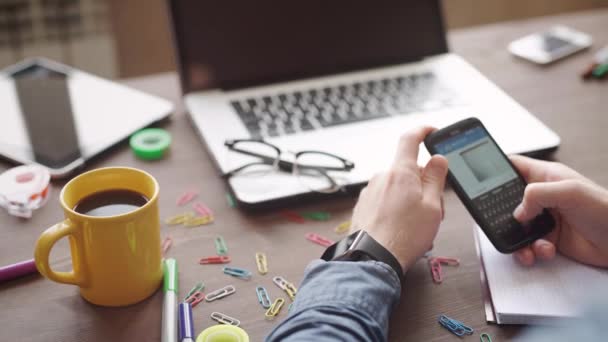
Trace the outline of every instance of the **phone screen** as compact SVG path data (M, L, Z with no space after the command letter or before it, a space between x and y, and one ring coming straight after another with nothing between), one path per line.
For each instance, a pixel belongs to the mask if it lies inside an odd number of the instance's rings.
M512 251L544 235L553 228L553 220L548 213L541 215L528 224L523 225L514 219L513 212L522 200L526 184L523 179L514 168L483 126L479 124L465 126L432 142L432 149L431 153L444 155L448 160L451 181L455 189L477 222L497 248L501 252Z

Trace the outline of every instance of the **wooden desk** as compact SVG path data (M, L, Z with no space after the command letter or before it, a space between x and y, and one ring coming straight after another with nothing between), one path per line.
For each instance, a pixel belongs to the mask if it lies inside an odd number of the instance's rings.
M169 254L178 260L180 269L180 293L184 295L197 281L204 281L209 290L232 283L237 287L237 294L213 303L203 303L194 309L196 331L200 332L212 323L209 317L210 311L219 311L239 318L254 342L261 340L277 322L266 322L253 290L257 284L265 285L273 298L281 294L271 281L271 275L280 275L299 283L305 264L320 255L323 249L304 240L303 235L310 230L337 239L331 228L348 218L355 199L340 199L294 208L298 210L330 210L333 216L331 221L301 225L291 223L273 213L246 215L228 206L225 199L226 190L185 116L179 97L178 84L175 74L164 74L125 82L135 87L172 99L177 105L176 114L166 127L174 136L171 156L161 162L145 162L135 159L125 143L92 163L89 169L112 165L127 165L144 169L158 178L161 186L161 216L166 217L184 210L175 206L177 195L188 189L202 190L200 198L216 211L217 221L212 225L198 228L164 227L161 234L173 236L175 243ZM449 33L451 46L559 134L564 142L554 158L572 166L604 186L608 186L608 144L605 139L608 126L608 82L581 82L577 73L590 61L591 53L586 52L548 67L539 67L510 56L505 49L508 42L523 35L560 23L592 34L595 40L594 49L608 44L608 10L494 25ZM53 283L38 276L31 276L0 285L0 318L2 340L11 341L159 341L162 293L157 293L141 303L125 308L105 308L93 306L81 299L75 287ZM457 269L447 268L443 285L432 284L426 263L421 262L407 273L401 304L393 315L390 336L392 341L453 341L457 339L436 324L437 315L444 313L467 322L478 332L489 332L496 341L503 341L517 333L518 327L500 327L485 324L480 288L479 267L472 239L472 221L452 191L446 193L447 216L435 244L435 254L461 258L463 264ZM30 220L19 220L0 211L0 265L31 258L34 242L43 230L63 217L58 202L58 193L64 182L59 182L53 186L52 200ZM218 234L225 236L234 265L255 270L254 253L262 250L268 254L270 274L244 281L224 276L217 266L197 265L198 258L215 253L212 238ZM65 270L70 268L68 244L64 241L57 245L52 255L55 269ZM478 333L464 340L478 341ZM1 163L0 169L4 170L12 165ZM286 317L285 309L279 318Z

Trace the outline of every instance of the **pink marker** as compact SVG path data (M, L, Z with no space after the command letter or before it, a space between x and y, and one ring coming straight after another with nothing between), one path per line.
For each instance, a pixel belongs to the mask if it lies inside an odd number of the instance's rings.
M6 281L12 280L23 276L38 272L37 268L36 268L34 259L28 260L5 266L0 268L0 283Z

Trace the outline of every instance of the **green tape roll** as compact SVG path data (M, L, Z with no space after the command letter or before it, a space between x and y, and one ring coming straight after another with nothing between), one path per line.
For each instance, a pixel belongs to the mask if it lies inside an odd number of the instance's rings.
M166 130L158 128L148 128L139 131L132 135L130 139L130 145L136 156L145 160L157 160L162 158L168 149L171 143L171 135Z

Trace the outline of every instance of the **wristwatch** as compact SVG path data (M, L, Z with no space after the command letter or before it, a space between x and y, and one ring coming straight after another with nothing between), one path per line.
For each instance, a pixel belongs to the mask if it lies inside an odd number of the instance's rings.
M391 252L390 252L373 238L365 230L360 230L356 232L328 247L320 258L326 261L358 261L373 260L385 263L394 269L400 279L403 279L403 271L400 264Z

